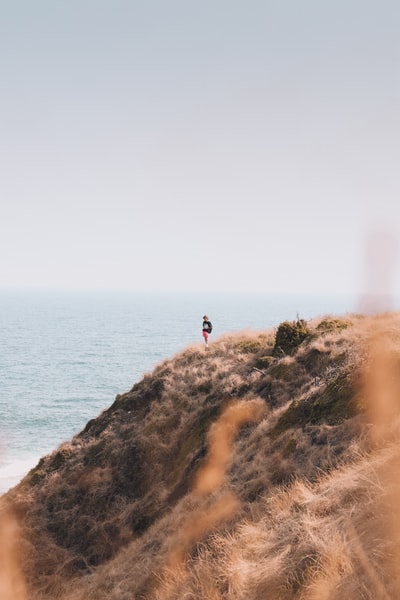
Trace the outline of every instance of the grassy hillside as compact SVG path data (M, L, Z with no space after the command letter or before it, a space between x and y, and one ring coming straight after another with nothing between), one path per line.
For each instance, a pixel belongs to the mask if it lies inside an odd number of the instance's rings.
M214 341L208 351L196 345L160 364L126 393L117 397L111 407L87 424L82 432L47 456L3 500L11 509L20 526L19 543L22 574L18 599L42 600L223 599L257 600L394 598L400 596L397 566L399 547L397 514L400 509L397 469L400 458L397 447L400 376L400 315L390 314L372 318L361 317L331 318L280 324L276 330L227 336Z

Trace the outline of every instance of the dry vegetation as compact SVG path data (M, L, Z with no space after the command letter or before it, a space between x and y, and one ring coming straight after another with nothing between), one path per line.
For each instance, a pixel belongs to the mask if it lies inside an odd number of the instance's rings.
M399 551L400 486L397 479L399 465L400 314L373 317L330 318L281 324L275 331L227 336L215 341L207 351L196 345L157 366L127 393L117 397L111 407L89 423L81 433L41 461L16 488L3 497L4 508L11 505L20 525L19 556L24 571L22 580L15 551L15 521L2 516L2 539L9 540L3 549L14 579L0 577L0 586L17 591L0 597L35 600L222 600L284 600L391 599L400 597L398 569Z

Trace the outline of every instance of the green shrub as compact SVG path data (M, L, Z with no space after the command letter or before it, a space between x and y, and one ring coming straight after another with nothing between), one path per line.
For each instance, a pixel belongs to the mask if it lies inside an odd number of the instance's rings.
M32 486L34 486L41 482L46 477L47 473L45 469L41 468L40 469L40 464L39 464L30 471L29 471L28 475L29 481Z
M298 371L298 367L297 367L296 363L288 363L284 361L280 361L271 367L269 374L276 379L283 381L288 381L292 380Z
M309 338L311 333L307 326L306 322L302 319L291 322L287 321L282 322L277 329L273 351L273 356L291 355L294 354L299 345L306 339Z
M333 318L331 319L325 319L319 323L316 329L321 334L335 332L348 328L349 323L340 319Z
M274 361L274 358L271 356L260 356L262 357L258 357L253 366L257 369L263 370L266 369L271 366L271 365Z
M53 457L48 467L48 471L51 472L58 470L62 466L63 466L68 459L73 455L73 449L65 447L56 452Z

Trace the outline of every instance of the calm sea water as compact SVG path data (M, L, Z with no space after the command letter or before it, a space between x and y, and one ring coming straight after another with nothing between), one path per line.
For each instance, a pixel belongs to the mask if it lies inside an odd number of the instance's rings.
M357 310L353 298L341 296L311 296L285 295L134 293L27 291L3 291L0 296L0 494L16 484L40 458L83 429L88 420L95 417L113 402L116 394L128 391L146 372L150 372L159 362L182 350L189 344L202 343L201 328L203 314L207 313L214 325L212 340L231 331L268 329L287 319L306 318L329 314L343 314Z

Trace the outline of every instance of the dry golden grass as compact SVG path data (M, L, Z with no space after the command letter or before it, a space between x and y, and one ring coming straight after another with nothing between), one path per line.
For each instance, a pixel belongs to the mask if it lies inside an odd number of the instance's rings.
M274 332L242 333L215 340L207 353L199 346L191 347L160 365L94 420L79 435L42 460L39 466L5 499L16 507L23 536L21 543L26 584L20 579L12 545L18 538L14 526L4 529L3 562L11 561L9 585L15 586L17 600L228 600L374 600L400 597L400 580L397 567L400 556L400 498L398 437L400 432L400 314L387 314L374 317L319 318L307 324L310 334L293 355L273 358Z

